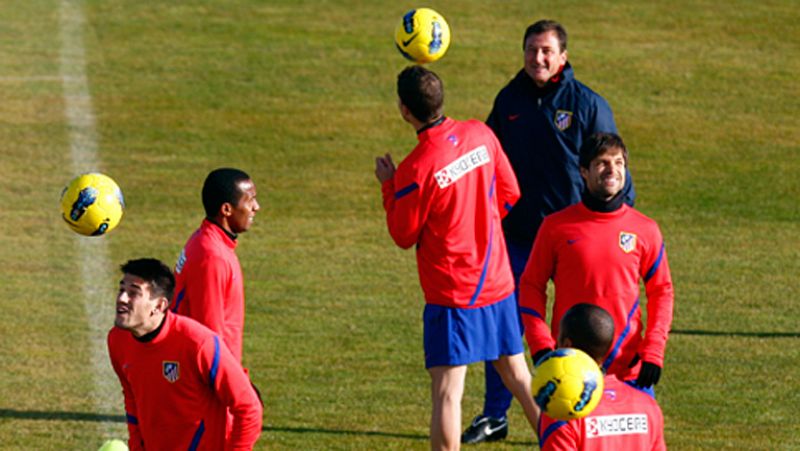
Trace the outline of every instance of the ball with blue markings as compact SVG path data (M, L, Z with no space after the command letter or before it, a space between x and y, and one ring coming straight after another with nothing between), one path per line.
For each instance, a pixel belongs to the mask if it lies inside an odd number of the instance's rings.
M418 8L411 10L404 14L395 30L395 39L396 47L405 58L419 64L424 64L438 60L444 55L449 47L451 37L449 25L442 15L429 8Z
M535 363L534 373L532 381L532 394L538 406L551 418L566 420L582 418L590 414L598 404L602 396L604 386L603 379L603 374L598 365L590 356L581 350L570 348L561 348L548 353Z
M116 182L106 175L99 173L87 173L74 178L63 190L61 196L61 206L62 218L72 231L87 236L98 236L106 234L115 228L119 223L122 217L125 204L122 192Z

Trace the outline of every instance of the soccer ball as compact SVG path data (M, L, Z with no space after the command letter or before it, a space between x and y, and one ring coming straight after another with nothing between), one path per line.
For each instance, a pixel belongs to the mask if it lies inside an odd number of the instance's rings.
M127 445L124 441L117 439L111 439L113 440L108 440L102 444L98 451L128 451L129 449Z
M90 236L98 236L108 233L118 225L122 217L124 208L124 200L121 190L114 180L104 174L96 173L88 173L79 176L72 180L64 189L61 196L61 204L62 218L71 229L80 234Z
M544 412L553 419L568 420L582 418L589 414L597 405L601 399L604 385L602 372L596 362L587 354L581 350L570 348L561 348L544 355L535 365L532 386L532 391L535 401Z
M443 16L430 8L419 8L408 11L402 18L395 31L395 42L398 49L403 56L410 60L420 64L436 61L443 56L449 47L450 39L450 28Z

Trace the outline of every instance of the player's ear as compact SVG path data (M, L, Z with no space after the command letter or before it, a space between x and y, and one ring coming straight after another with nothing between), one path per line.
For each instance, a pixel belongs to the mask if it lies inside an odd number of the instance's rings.
M589 170L587 169L582 166L578 169L580 170L580 174L585 184L588 180L589 174Z
M160 296L156 302L156 306L157 310L163 313L167 310L169 306L170 300L168 299L164 296Z
M220 207L220 215L224 217L227 217L231 215L233 211L233 205L228 202L224 202Z

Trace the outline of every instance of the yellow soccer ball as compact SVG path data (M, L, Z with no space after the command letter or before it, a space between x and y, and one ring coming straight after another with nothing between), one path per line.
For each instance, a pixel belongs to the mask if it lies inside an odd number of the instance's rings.
M118 225L122 217L125 205L123 195L119 187L115 181L106 175L98 173L88 173L79 176L72 180L64 189L61 196L61 206L62 218L71 229L77 233L88 236L99 236L108 233Z
M129 449L126 443L121 440L117 439L113 439L111 440L107 440L97 451L128 451Z
M602 372L596 362L587 354L581 350L570 348L561 348L544 355L535 365L532 386L532 393L536 402L543 411L552 418L562 420L568 420L582 418L590 414L598 404L602 396L604 385Z
M403 56L416 63L423 64L438 60L445 54L449 46L451 37L449 25L441 14L429 8L419 8L408 11L402 18L395 31L395 42L398 49Z

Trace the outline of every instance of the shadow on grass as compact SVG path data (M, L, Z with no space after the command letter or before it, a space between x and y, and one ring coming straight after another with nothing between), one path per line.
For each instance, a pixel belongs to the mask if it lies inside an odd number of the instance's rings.
M800 332L737 332L715 331L688 329L672 329L669 334L686 335L713 336L749 337L766 338L800 338Z
M7 418L30 420L71 421L126 423L125 415L114 415L79 412L55 411L32 411L0 408L0 419ZM268 432L302 434L324 434L341 435L366 436L425 441L429 439L428 435L418 434L410 434L375 431L341 430L307 427L292 427L266 426L261 429ZM505 442L512 445L529 445L532 443L518 442L520 443Z
M428 440L428 435L418 434L410 434L375 431L339 430L308 427L291 427L269 426L263 426L262 431L282 433L307 434L351 435L380 437L415 440Z
M29 411L10 409L0 409L0 418L14 418L19 419L42 420L75 421L108 422L125 423L126 419L124 415L114 415L79 412L51 411Z
M353 435L356 436L378 437L404 439L422 441L428 441L430 437L426 434L410 434L374 431L338 430L307 427L296 427L298 428L288 427L266 426L261 429L264 431L282 433L311 434ZM522 441L503 440L503 444L515 446L524 446L531 447L536 443L530 441L526 442Z

